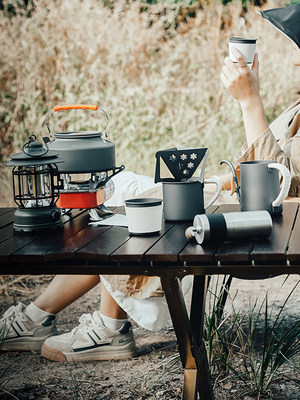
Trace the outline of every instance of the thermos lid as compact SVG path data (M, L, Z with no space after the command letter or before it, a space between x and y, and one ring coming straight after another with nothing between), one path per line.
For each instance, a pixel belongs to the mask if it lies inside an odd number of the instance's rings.
M126 207L148 207L157 206L162 204L162 199L156 198L133 198L135 199L131 199L125 200L125 203Z

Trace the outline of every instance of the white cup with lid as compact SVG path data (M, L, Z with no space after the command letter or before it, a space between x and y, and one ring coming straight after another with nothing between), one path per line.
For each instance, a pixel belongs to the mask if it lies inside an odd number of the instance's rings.
M125 209L127 218L128 226L129 233L133 235L158 234L161 229L162 223L162 199L154 198L135 198L125 200Z
M251 38L234 37L230 37L229 42L229 57L230 57L232 61L236 63L237 61L236 57L233 55L232 50L233 47L239 50L242 54L246 63L248 64L252 64L254 60L257 39Z

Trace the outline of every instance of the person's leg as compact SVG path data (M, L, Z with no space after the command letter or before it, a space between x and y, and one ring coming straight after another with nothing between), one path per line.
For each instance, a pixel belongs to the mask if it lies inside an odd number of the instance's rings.
M17 306L11 306L3 315L0 319L0 331L3 340L2 349L7 350L38 350L46 338L50 336L57 335L56 322L56 314L95 286L100 282L99 275L56 275L53 279L44 292L33 302L27 306L20 302Z
M37 307L51 314L56 314L86 293L100 282L100 278L99 275L56 275L45 290L34 302Z
M127 320L127 314L112 297L103 284L101 282L101 301L99 311L95 311L91 314L84 314L79 320L79 325L70 332L46 339L41 349L41 354L46 358L55 361L86 361L99 360L120 359L132 357L136 354L135 342L133 335L131 323Z
M51 314L56 314L76 300L99 283L100 279L98 275L56 275L45 290L34 302L36 307ZM99 311L105 325L112 329L116 329L123 324L127 318L127 314L118 304L113 298L101 282L101 301Z
M102 282L101 283L101 294L100 313L104 316L115 319L125 319L127 318L127 314L118 304L113 298L107 290Z

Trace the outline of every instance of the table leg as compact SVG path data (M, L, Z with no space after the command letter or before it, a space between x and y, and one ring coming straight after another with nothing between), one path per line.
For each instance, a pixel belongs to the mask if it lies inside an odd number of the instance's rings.
M192 297L190 319L192 329L199 351L198 359L196 359L198 372L197 377L197 387L201 400L213 400L214 397L212 389L206 350L203 338L204 321L205 311L205 305L207 290L210 280L210 276L194 276L193 290Z
M184 377L183 390L182 399L185 400L196 400L197 398L197 390L196 392L197 384L197 369L189 369L185 368L184 373Z
M203 279L196 279L194 283L192 305L191 312L192 324L188 314L185 302L182 294L180 280L175 276L169 276L165 277L161 277L162 286L165 293L178 344L178 348L182 363L185 370L184 374L183 397L184 400L197 400L197 392L199 392L201 400L214 400L210 384L206 353L202 338L203 319L204 317L203 311L198 310L204 310L206 289L204 291L204 286L208 284L208 278L202 277ZM201 291L196 293L199 289Z

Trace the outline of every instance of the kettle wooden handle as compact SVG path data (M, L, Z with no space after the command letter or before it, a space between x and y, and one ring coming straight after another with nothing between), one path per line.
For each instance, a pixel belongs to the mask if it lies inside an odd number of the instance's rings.
M77 109L81 109L85 110L87 109L94 110L94 111L98 109L98 106L96 105L92 105L79 104L75 105L67 105L57 106L53 108L53 110L54 112L64 110L68 110L72 109L76 110Z
M84 104L76 104L74 105L60 105L56 106L52 109L50 109L46 115L45 119L45 123L47 127L50 137L52 137L52 133L50 128L49 117L52 112L55 112L63 110L67 110L74 109L72 110L80 109L84 110L89 109L95 111L99 109L103 112L106 118L106 124L105 129L104 128L106 138L107 136L106 130L108 125L109 119L107 114L105 110L102 108L96 105Z

